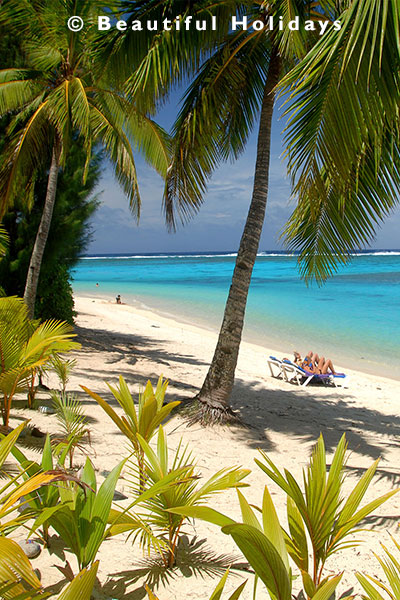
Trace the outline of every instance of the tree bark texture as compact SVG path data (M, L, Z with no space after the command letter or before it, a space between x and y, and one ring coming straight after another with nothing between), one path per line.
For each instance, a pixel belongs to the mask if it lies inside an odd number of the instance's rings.
M50 228L55 201L57 188L57 183L59 168L59 152L57 142L54 143L51 165L49 172L45 202L39 227L37 233L32 253L28 270L24 295L24 301L28 308L28 312L29 318L33 318L38 284L41 266L45 248Z
M265 214L268 192L271 134L271 129L275 95L274 89L280 79L281 61L277 49L273 49L271 53L269 69L265 87L261 110L258 136L257 153L252 199L237 255L234 271L217 344L210 368L197 398L201 403L200 413L197 418L204 423L227 422L235 418L229 404L229 398L232 391L243 327L248 294L252 273L258 250Z

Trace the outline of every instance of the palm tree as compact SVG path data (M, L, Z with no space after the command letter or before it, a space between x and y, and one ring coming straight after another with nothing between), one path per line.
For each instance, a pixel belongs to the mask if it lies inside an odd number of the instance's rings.
M286 241L291 249L298 250L302 273L306 277L323 281L341 264L345 264L355 250L368 244L382 221L399 202L400 182L400 131L399 127L400 107L400 6L398 2L365 0L347 0L342 3L342 30L325 35L309 53L282 81L282 89L292 91L290 109L293 113L287 133L288 162L298 203L285 230Z
M201 203L207 180L220 161L236 157L243 151L249 135L258 120L258 140L253 192L248 214L240 244L218 341L209 370L197 398L200 402L200 420L204 422L226 421L235 418L228 403L233 385L244 320L248 292L265 216L268 189L271 131L276 86L291 64L302 56L318 35L311 35L303 29L291 32L286 25L297 14L301 21L314 19L335 18L334 1L320 1L315 12L315 3L304 0L274 0L269 2L236 2L235 7L238 20L246 16L248 28L238 31L220 28L218 38L207 37L205 47L208 58L198 54L197 37L193 45L176 31L172 50L168 45L171 36L167 33L164 44L160 35L149 41L147 54L127 84L127 89L132 93L139 91L144 96L162 97L168 82L168 77L174 79L176 73L165 72L158 87L147 76L153 66L161 63L161 51L174 51L172 65L185 64L185 74L191 66L194 72L200 63L200 68L186 95L183 106L174 127L175 147L174 159L168 174L165 207L168 222L173 229L177 214L183 221L196 211ZM153 1L146 4L143 14L150 19L160 8L160 4L171 12L169 18L184 20L183 3L179 1L162 3ZM281 16L285 26L281 32L276 25L274 29L252 30L251 23L260 20L267 26L272 16L277 24ZM134 18L139 18L141 3L126 2L126 11L132 5L139 5ZM211 3L201 3L201 9L212 11L215 6ZM187 182L191 176L192 187L187 188ZM196 2L189 7L195 12ZM225 2L218 2L220 11Z
M101 13L104 3L97 0L77 0L73 3L66 0L5 0L0 15L0 24L13 32L19 41L25 58L25 67L0 70L0 117L6 114L13 114L8 130L8 142L3 154L0 169L0 218L17 197L23 197L28 206L32 201L36 174L45 167L49 168L45 203L29 266L24 296L31 318L34 312L36 292L44 250L51 222L57 186L58 172L64 165L72 136L78 133L83 142L86 153L85 178L91 155L91 149L94 144L101 144L114 167L116 176L129 200L130 208L135 216L139 217L140 203L133 151L133 147L139 148L148 162L164 177L169 164L168 137L144 112L140 112L116 86L111 71L104 68L100 35L93 23L95 16ZM79 14L87 25L86 30L81 34L70 32L66 25L68 18Z
M398 160L398 94L399 8L397 3L356 0L331 0L314 3L303 0L272 0L268 1L237 3L239 15L246 14L249 21L283 17L283 31L247 31L224 33L217 39L207 39L206 49L212 54L202 65L187 93L184 104L175 126L175 157L168 178L165 208L170 225L174 228L176 212L184 221L201 203L208 178L219 161L239 155L259 114L259 128L253 194L238 253L222 325L213 359L198 397L200 404L199 418L204 422L229 420L233 416L229 404L241 338L248 291L264 219L268 190L270 131L277 82L290 87L294 98L289 104L288 114L293 114L288 139L290 168L294 179L298 205L286 230L286 239L291 248L300 249L303 272L321 280L329 274L338 262L345 261L353 248L369 239L378 223L393 207L399 179ZM130 91L149 89L157 97L165 93L167 73L159 89L148 79L149 67L160 63L160 50L168 51L169 36L163 47L158 35L130 82ZM302 24L305 19L341 19L342 30L332 28L322 37L287 30L287 24L297 14ZM195 69L199 60L196 43L192 48L177 36L173 64L179 64L180 52L183 60ZM190 171L195 179L187 195L181 180ZM182 8L182 2L168 3L168 8L176 4L176 15ZM161 2L149 2L146 14L151 14L151 5L160 6Z

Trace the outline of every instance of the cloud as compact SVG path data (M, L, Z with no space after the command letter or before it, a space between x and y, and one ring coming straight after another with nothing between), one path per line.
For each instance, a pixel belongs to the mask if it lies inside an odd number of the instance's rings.
M88 249L88 253L129 253L216 250L236 250L242 233L252 194L255 159L255 136L251 137L247 150L235 163L222 164L210 180L204 203L199 212L185 227L179 227L177 232L173 234L167 232L162 211L163 181L140 157L136 161L142 205L140 223L138 227L129 209L127 200L115 180L110 165L106 164L99 188L103 193L101 197L102 204L91 221L94 232L93 241ZM279 124L273 136L273 150L271 154L268 201L265 222L260 244L260 250L282 248L279 236L283 227L295 206L295 202L291 198L291 187L281 155L282 147ZM398 248L400 244L398 232L400 227L400 209L397 209L385 222L371 245L375 248Z

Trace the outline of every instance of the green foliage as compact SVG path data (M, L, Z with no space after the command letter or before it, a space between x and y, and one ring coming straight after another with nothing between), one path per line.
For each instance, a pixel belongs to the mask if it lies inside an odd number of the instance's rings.
M261 524L253 508L238 490L243 523L238 523L226 516L208 507L177 506L170 510L171 513L205 520L220 526L224 533L231 535L259 577L265 584L272 598L290 600L292 575L288 559L290 555L302 577L304 591L307 597L316 600L328 600L340 581L341 575L326 579L324 572L326 560L332 555L346 548L357 546L359 542L348 538L357 531L358 524L399 490L393 490L359 508L376 470L379 461L373 463L346 498L343 492L345 468L346 439L342 437L335 452L329 471L326 464L325 449L322 435L314 448L310 462L303 475L304 491L289 471L281 472L265 453L261 451L265 464L256 458L257 465L287 494L287 511L288 529L284 530L279 521L267 485L265 489L262 508L257 510L263 515ZM308 558L311 552L311 564Z
M89 569L82 569L78 575L73 580L62 592L58 597L58 600L91 600L93 587L95 583L99 564L96 560Z
M56 482L63 482L71 480L71 476L61 471L49 469L43 472L38 471L34 471L22 473L24 479L21 483L21 474L19 474L15 477L7 479L5 484L0 489L0 539L18 527L26 521L28 517L23 514L15 516L15 505L23 498L28 497L43 486ZM11 451L14 454L20 452L15 448L15 444L22 430L26 425L23 423L6 436L0 435L0 470ZM11 519L7 518L11 515Z
M119 386L115 387L108 383L107 384L114 397L125 413L121 418L108 403L96 393L81 385L83 390L95 399L129 441L137 459L141 482L145 481L144 466L144 451L138 436L142 437L146 442L150 441L160 425L180 402L178 401L170 402L164 405L165 394L168 386L168 381L163 381L162 377L159 378L155 391L149 380L144 390L139 394L137 410L133 398L123 377L119 376Z
M382 222L398 203L400 186L399 136L400 74L400 47L399 43L400 13L398 2L377 2L373 0L347 0L342 3L341 26L339 31L331 30L322 36L305 58L297 64L281 82L282 91L291 92L287 113L290 117L286 133L288 164L298 203L284 232L289 249L299 251L302 275L322 281L341 265L349 260L352 252L369 243Z
M0 597L6 600L18 599L18 597L25 599L30 600L34 597L38 599L38 595L42 588L40 582L24 552L16 542L10 539L4 537L0 537ZM21 596L29 591L28 597Z
M96 400L130 442L136 460L130 462L130 471L133 491L137 498L126 511L111 511L114 522L109 531L111 536L129 530L135 539L140 534L142 546L152 546L161 552L165 565L170 566L174 565L179 537L184 520L183 516L172 516L166 511L181 502L187 505L203 504L209 496L219 491L242 485L240 481L249 473L245 470L235 469L222 469L200 487L195 486L198 476L195 472L190 453L180 445L170 466L168 462L168 450L166 436L161 424L179 402L164 403L168 382L159 378L156 389L148 382L143 392L139 396L137 409L124 378L120 375L118 388L107 384L114 397L125 413L121 418L110 405L96 393L83 386L80 387ZM152 451L149 442L158 430L157 452ZM167 485L165 493L156 495L149 494L149 490ZM132 506L146 509L146 515L131 513ZM167 486L170 476L175 480L175 485ZM146 527L138 526L138 522L146 523ZM184 476L183 481L179 480L180 475Z
M8 235L6 231L2 225L0 225L0 257L3 257L6 253L9 242L9 238Z
M70 378L71 374L77 363L76 359L66 359L58 355L54 355L50 361L51 369L55 372L59 379L61 386L61 392L64 394L66 391L66 387Z
M70 284L71 270L90 240L91 235L88 222L99 204L97 196L93 196L93 191L100 178L100 162L103 155L94 147L85 184L82 180L85 157L80 141L73 139L65 166L59 173L56 199L49 236L47 242L39 282L35 315L43 319L56 318L72 323L74 315L72 289ZM10 235L10 242L6 256L0 265L0 281L8 295L23 295L29 262L41 216L46 192L46 173L42 173L35 185L35 204L29 212L20 201L4 217L4 225Z
M180 537L185 518L182 514L172 514L169 509L176 506L187 507L204 505L211 496L225 490L246 485L242 481L249 473L247 469L231 468L222 469L209 478L206 482L199 484L200 475L195 468L192 454L180 444L170 465L167 438L161 425L158 432L157 451L153 450L147 442L138 433L137 438L143 450L145 459L144 478L136 463L130 463L130 474L133 493L137 495L155 485L161 485L169 475L174 474L178 475L181 470L185 470L185 479L169 487L162 494L154 495L140 502L139 509L145 509L145 513L139 515L151 529L153 535L161 540L162 556L165 566L170 567L175 564L176 556ZM111 536L123 530L128 531L134 517L128 509L117 518L115 524L110 529ZM145 531L142 537L142 544L147 543ZM113 515L117 515L116 510Z
M95 143L101 144L115 169L116 177L128 198L133 212L138 216L140 203L133 152L134 144L161 175L165 175L169 163L168 148L168 137L164 131L149 119L145 113L139 113L120 88L116 88L112 72L106 73L108 53L102 54L103 40L96 28L89 27L83 36L71 31L64 25L77 9L72 4L61 2L56 5L58 18L54 20L54 2L49 0L39 3L21 3L17 0L7 0L0 13L0 26L7 26L20 43L24 57L24 69L6 69L1 72L0 115L15 112L9 131L9 142L3 153L5 158L0 169L0 206L2 214L23 191L27 205L32 204L33 182L38 171L48 164L55 139L61 144L60 162L64 164L74 134L79 134L85 153L83 181L86 177L92 149ZM95 0L80 4L80 15L87 22L96 17L100 6ZM42 22L49 24L45 29Z
M6 253L9 242L9 238L7 233L3 226L1 224L0 226L0 262ZM4 290L0 285L0 295L4 295Z
M60 504L55 507L47 508L42 511L40 516L36 521L36 527L47 521L53 527L76 557L80 569L92 564L95 559L98 550L104 538L116 484L125 461L123 461L114 468L98 489L94 470L91 461L87 458L81 479L83 486L75 483L67 483L59 486Z
M78 448L83 451L84 449L82 443L85 438L90 442L90 433L87 424L87 419L84 414L81 402L72 394L54 391L51 394L53 406L56 412L56 418L62 430L62 436L53 439L54 452L56 456L64 455L67 450L69 458L69 468L73 469L73 460L75 449Z
M381 544L385 554L384 558L375 555L383 570L388 583L384 583L379 579L366 574L356 573L356 577L364 589L365 595L362 596L363 600L394 600L399 598L400 588L400 563L398 553L400 550L400 544L392 537L392 540L398 552L396 557L388 548ZM379 590L381 590L386 593L382 595Z
M29 561L20 547L14 541L0 537L0 544L3 555L0 558L0 596L6 600L43 600L49 597L49 593L44 591ZM90 569L83 569L66 587L57 598L60 600L90 600L98 568L98 562L95 562Z
M40 281L39 294L35 306L35 315L41 319L45 319L56 318L67 322L72 325L76 315L74 308L73 290L70 282L71 276L69 269L65 264L54 265L52 268L47 267L44 273L41 273Z
M304 472L304 492L289 472L281 473L265 453L261 453L266 464L256 459L258 465L288 496L287 506L289 530L285 536L289 553L297 566L304 573L305 581L311 580L316 587L321 583L326 560L332 555L344 548L356 546L357 542L346 538L355 532L358 524L399 490L393 490L360 508L361 503L376 471L379 461L375 461L360 479L350 494L344 501L343 484L346 460L345 455L347 446L344 434L336 450L328 473L326 462L325 446L321 435L313 451L309 466ZM307 554L306 531L309 537L312 557L311 572L307 578Z
M59 488L55 486L45 486L40 489L36 490L34 494L27 494L24 498L23 506L26 517L36 518L31 528L31 532L36 531L41 524L43 528L43 538L45 543L49 544L49 525L47 520L42 523L41 516L44 509L52 509L57 510L57 506L60 502ZM48 435L43 448L40 464L27 459L20 449L14 447L12 451L14 457L19 463L23 470L23 478L28 479L38 473L48 471L53 471L55 464L55 458L53 455L50 438ZM57 457L58 466L63 470L68 450L67 448ZM41 519L38 522L37 518Z
M38 368L45 364L54 353L67 352L80 345L70 340L74 336L69 325L56 321L47 321L41 324L28 319L27 307L21 299L13 297L0 298L0 391L3 397L2 413L4 424L8 425L9 417L13 396L17 392L26 390L31 384L32 376Z

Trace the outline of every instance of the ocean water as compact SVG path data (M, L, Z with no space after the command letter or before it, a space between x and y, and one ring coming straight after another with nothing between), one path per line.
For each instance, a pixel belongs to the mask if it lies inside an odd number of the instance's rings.
M300 278L295 257L277 253L260 253L255 265L248 301L244 334L245 340L269 347L288 355L295 349L303 354L311 349L330 357L342 367L348 367L400 379L400 252L379 251L355 255L350 264L343 268L322 287L314 285L308 287ZM118 293L124 302L152 309L182 321L194 323L217 331L220 325L234 265L235 254L204 253L200 254L83 257L76 266L73 275L73 287L76 294L102 297L113 301Z

